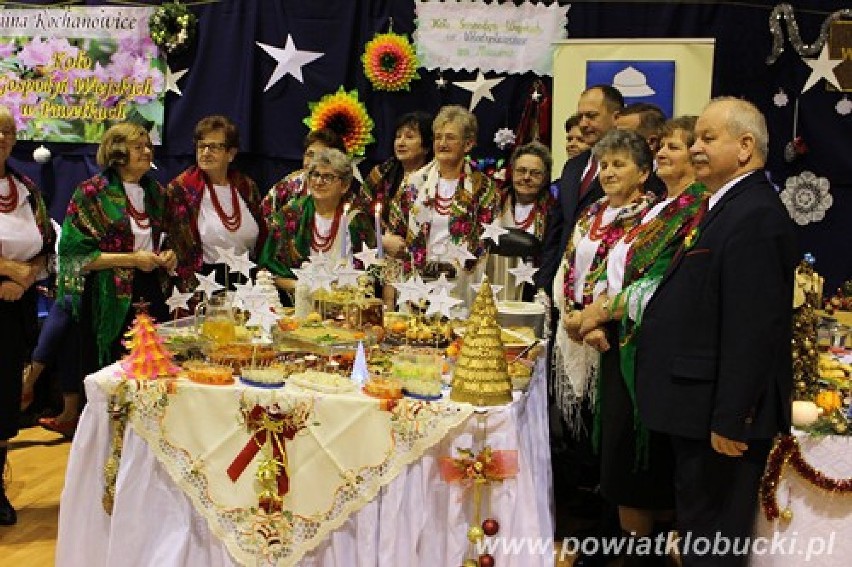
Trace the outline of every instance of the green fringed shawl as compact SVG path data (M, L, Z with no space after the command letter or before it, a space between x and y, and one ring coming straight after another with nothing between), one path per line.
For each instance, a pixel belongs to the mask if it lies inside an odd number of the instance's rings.
M132 296L134 268L114 268L88 272L84 268L103 253L132 253L134 246L134 239L127 213L127 197L118 172L108 169L76 187L64 219L59 249L60 269L57 281L57 297L70 296L73 316L79 320L81 300L88 275L93 286L91 324L95 335L99 364L110 364L110 347L120 334L129 309ZM159 241L163 208L163 192L155 180L145 176L139 181L145 192L145 209L151 221L152 237L155 243Z
M693 183L680 195L662 209L657 217L645 224L639 225L625 237L631 242L624 273L623 289L612 301L613 308L624 307L619 327L619 349L621 373L632 403L634 428L636 436L636 469L647 469L649 462L649 433L640 420L636 398L635 369L637 337L641 327L643 308L662 280L674 256L687 234L691 230L702 201L709 197L705 187L699 183ZM602 401L599 395L595 405L595 416L593 437L595 446L599 445L601 430ZM631 306L635 306L635 314L629 311ZM601 376L597 376L599 392ZM605 279L605 272L601 277Z

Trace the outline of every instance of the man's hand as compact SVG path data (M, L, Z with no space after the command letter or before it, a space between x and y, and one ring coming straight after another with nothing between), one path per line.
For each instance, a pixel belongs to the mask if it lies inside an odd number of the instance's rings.
M746 443L726 438L714 432L711 432L711 447L717 452L732 457L741 457L748 448Z
M0 300L7 301L16 301L21 298L25 291L25 288L16 282L11 280L6 280L0 283Z

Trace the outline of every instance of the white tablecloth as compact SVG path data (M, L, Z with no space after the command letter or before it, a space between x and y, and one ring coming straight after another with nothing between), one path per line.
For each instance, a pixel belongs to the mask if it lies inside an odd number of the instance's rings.
M752 553L751 563L752 567L798 567L809 564L825 567L845 567L852 563L852 495L832 494L817 488L786 465L777 492L779 508L789 507L793 513L791 521L780 519L772 521L767 520L761 508L758 518L756 536L767 538L771 550L773 538L776 542L775 551L762 554ZM833 436L820 437L798 436L799 443L806 462L828 476L836 479L852 477L852 438ZM812 553L808 563L808 548Z
M210 532L206 523L150 451L146 443L128 426L117 480L113 516L103 511L103 467L109 452L109 420L105 395L92 379L85 380L88 399L71 450L61 502L56 564L61 567L142 566L220 567L236 565L222 543ZM473 447L477 416L472 417L381 490L379 497L353 514L344 525L299 562L299 566L380 567L395 565L430 566L460 565L469 547L466 535L471 520L470 497L458 484L446 484L439 476L439 459L455 453L455 447ZM553 566L552 490L543 356L528 392L506 407L488 409L486 442L494 449L518 449L519 476L492 487L491 515L501 523L499 535L525 543L520 553L507 554L501 547L493 554L501 567Z

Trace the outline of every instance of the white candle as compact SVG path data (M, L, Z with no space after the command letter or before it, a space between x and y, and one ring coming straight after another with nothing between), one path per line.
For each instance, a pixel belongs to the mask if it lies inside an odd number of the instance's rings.
M348 262L350 253L349 238L349 219L348 214L350 206L350 203L345 203L343 209L342 217L340 225L341 235L341 249L340 247L341 258Z
M381 217L382 203L377 201L375 209L375 230L377 245L377 258L383 258L382 230L381 225Z

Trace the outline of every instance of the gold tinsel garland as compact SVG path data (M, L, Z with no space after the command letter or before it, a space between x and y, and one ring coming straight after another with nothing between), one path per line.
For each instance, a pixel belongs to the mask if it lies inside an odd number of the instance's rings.
M123 440L132 405L129 394L130 382L126 380L121 380L109 398L108 412L110 417L110 446L109 455L103 468L104 478L104 491L102 502L105 512L110 516L113 509L117 476L123 448Z
M792 511L788 507L780 510L776 494L785 465L789 465L803 478L816 487L836 494L848 495L852 493L852 477L843 479L836 479L826 475L808 463L803 456L797 439L792 436L781 436L776 441L769 455L765 471L760 484L760 499L765 516L770 521L779 518L789 521L792 517Z

